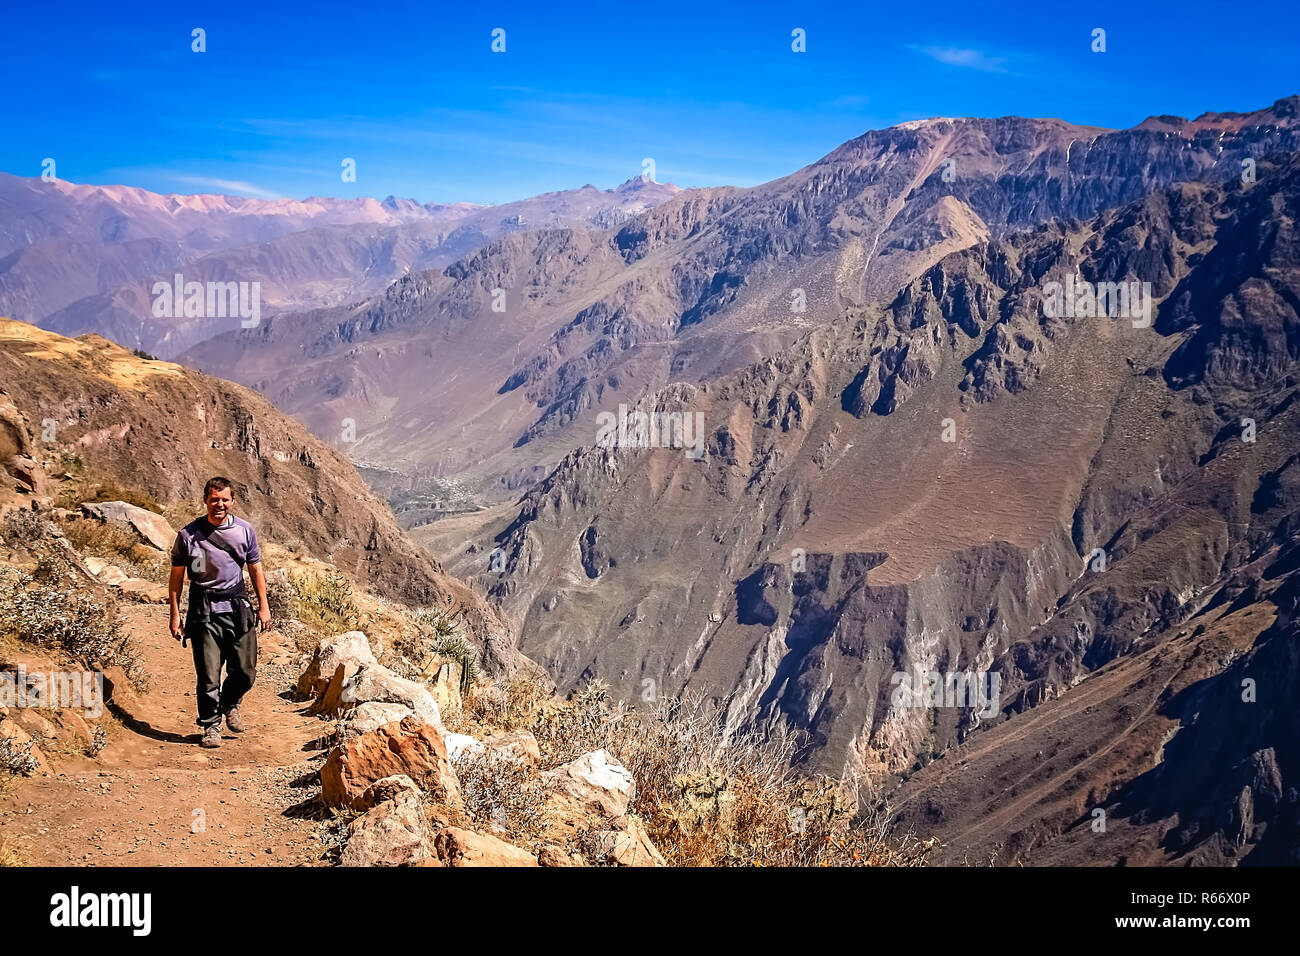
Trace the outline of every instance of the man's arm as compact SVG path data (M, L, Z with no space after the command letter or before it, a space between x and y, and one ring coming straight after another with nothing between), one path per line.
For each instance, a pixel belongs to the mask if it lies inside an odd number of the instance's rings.
M181 595L184 585L186 570L185 566L175 566L171 567L169 578L168 588L170 611L170 633L179 641L183 635L183 629L181 625L179 605Z
M259 623L262 630L268 629L272 621L267 598L265 577L261 561L248 563L247 567L258 601L259 609L258 613Z

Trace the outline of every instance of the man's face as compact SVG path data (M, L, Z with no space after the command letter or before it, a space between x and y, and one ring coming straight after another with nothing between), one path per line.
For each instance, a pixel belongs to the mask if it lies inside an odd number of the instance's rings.
M208 519L215 524L223 524L230 513L233 502L232 489L212 490L205 501Z

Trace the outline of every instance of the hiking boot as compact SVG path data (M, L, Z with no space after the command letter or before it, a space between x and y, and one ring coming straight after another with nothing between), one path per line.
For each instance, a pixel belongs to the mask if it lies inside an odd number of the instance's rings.
M205 727L200 742L200 747L211 749L220 747L221 743L220 726L218 722Z
M244 732L246 728L239 707L235 706L226 712L226 723L228 728L235 733L240 733Z

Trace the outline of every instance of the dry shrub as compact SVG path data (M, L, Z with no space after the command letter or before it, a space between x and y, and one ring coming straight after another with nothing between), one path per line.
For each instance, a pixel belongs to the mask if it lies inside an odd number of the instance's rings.
M111 594L102 599L86 587L66 563L42 559L33 575L14 568L0 568L0 635L48 648L59 648L91 669L120 666L137 687L144 687L144 675L137 655L120 628L116 600Z
M644 712L611 702L605 684L596 680L564 702L548 696L534 681L510 679L479 687L467 697L456 730L467 733L526 730L536 735L545 766L554 766L595 750L606 749L630 770L638 784L631 810L643 821L653 842L672 866L920 866L932 845L890 835L884 815L859 816L853 787L824 777L806 776L793 768L799 744L791 734L728 733L720 708L696 699L663 699Z
M539 708L554 700L536 681L520 677L499 678L474 685L468 694L463 695L461 711L444 720L449 730L476 736L485 736L495 732L530 731Z
M59 524L61 529L70 542L81 552L105 557L112 556L128 557L139 543L139 539L137 535L113 523L84 517L66 517L60 519Z
M21 744L15 743L13 739L8 737L0 737L0 773L16 776L29 776L37 771L40 766L36 758L32 753L34 742L29 740Z
M278 621L296 620L298 611L298 602L297 593L286 569L280 568L265 574L268 607L273 618Z
M58 529L42 514L27 510L12 510L5 514L3 523L0 523L0 537L11 546L20 548L39 555L48 549Z
M470 826L474 831L491 833L510 843L536 852L547 843L546 788L534 769L497 751L486 749L465 754L456 761L455 768L466 812L472 819Z

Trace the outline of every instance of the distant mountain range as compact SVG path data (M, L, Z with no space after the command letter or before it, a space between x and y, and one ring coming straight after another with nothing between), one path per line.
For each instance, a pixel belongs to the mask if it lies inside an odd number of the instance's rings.
M158 320L151 309L151 286L181 272L187 281L259 281L264 314L337 304L374 294L408 272L444 266L509 231L541 227L613 225L677 193L676 186L631 180L615 190L581 189L552 193L500 206L419 203L412 200L337 199L267 200L211 195L165 196L132 187L80 185L0 174L0 313L69 335L95 331L124 345L167 357L240 323L226 319Z

